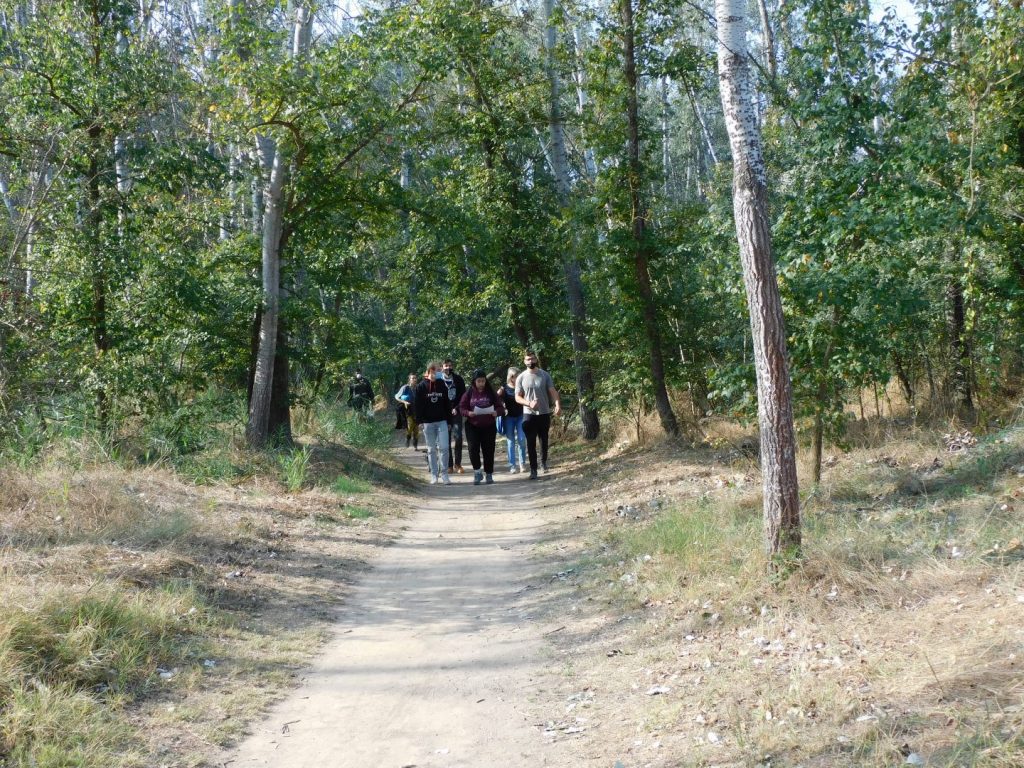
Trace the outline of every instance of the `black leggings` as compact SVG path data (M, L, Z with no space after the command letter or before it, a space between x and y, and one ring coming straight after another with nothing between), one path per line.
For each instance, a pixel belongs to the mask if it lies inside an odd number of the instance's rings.
M541 445L541 462L546 464L548 457L549 434L551 419L550 413L546 414L524 414L523 421L523 428L526 436L528 453L531 470L536 471L538 467L537 454L537 438L540 437Z
M479 470L481 466L481 450L483 455L482 464L485 473L492 474L494 470L494 460L496 436L496 428L494 424L484 427L477 427L467 420L465 424L465 434L468 444L471 463L474 470Z

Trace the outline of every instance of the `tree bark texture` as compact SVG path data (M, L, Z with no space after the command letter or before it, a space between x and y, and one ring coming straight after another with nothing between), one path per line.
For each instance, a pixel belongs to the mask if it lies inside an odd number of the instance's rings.
M566 283L566 294L570 318L570 330L579 409L585 439L591 440L599 437L600 425L595 400L593 373L589 363L589 343L587 335L587 321L586 304L580 265L576 255L576 242L571 242L563 245L562 265ZM553 19L554 0L543 0L545 27L544 42L549 89L549 111L550 149L548 156L555 182L560 214L565 218L571 203L571 184L563 121L560 105L561 85L555 54L556 46L556 30Z
M269 435L269 422L277 347L280 291L280 244L283 218L284 192L287 174L287 160L277 147L271 162L269 182L264 195L265 205L263 220L261 259L263 306L260 324L259 341L246 433L246 441L251 447L260 448L266 445Z
M966 335L966 321L963 283L959 277L953 277L946 286L947 316L947 331L949 335L949 349L951 364L951 369L948 388L953 399L953 403L959 414L969 416L973 414L974 407L970 374L970 353Z
M746 48L745 3L741 0L716 0L718 63L721 97L734 165L733 190L734 215L750 318L758 394L763 500L765 550L770 557L797 554L801 542L800 518L791 386L788 366L784 320L772 252L767 206L767 183Z
M679 434L679 426L669 400L665 379L664 360L655 299L649 272L650 245L647 236L647 209L641 191L643 177L640 156L638 89L635 49L635 24L632 0L619 0L622 25L624 73L627 87L628 173L634 253L633 267L642 311L642 322L649 349L650 366L656 407L663 430L672 437Z
M257 137L257 150L264 161L270 160L270 174L264 197L265 206L262 225L261 269L262 273L263 311L260 322L259 343L249 408L249 417L246 429L246 440L251 447L262 448L272 436L290 444L291 434L289 407L287 345L279 342L285 333L280 318L280 309L282 294L281 271L286 193L290 161L283 144L275 144L273 140ZM291 53L294 65L298 67L311 42L312 14L304 5L295 6Z

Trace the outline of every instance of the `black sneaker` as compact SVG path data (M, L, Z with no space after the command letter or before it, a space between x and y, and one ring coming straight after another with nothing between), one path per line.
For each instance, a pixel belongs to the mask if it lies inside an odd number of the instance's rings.
M550 471L546 462L542 462L541 466L542 468L543 473L546 474Z
M528 480L536 480L538 479L538 475L536 470L535 469L531 469Z

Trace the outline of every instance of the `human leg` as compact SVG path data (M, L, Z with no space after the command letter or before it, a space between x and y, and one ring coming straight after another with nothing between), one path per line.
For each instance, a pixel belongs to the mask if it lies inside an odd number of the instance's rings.
M482 453L482 461L485 474L489 476L493 474L494 468L494 458L496 443L496 428L492 426L488 428L481 429L477 439ZM478 465L474 464L475 469ZM475 455L473 460L476 461Z
M526 438L524 428L524 419L521 415L516 421L516 428L515 439L517 444L518 458L518 463L520 467L525 467L527 463L527 457Z
M433 422L425 424L424 429L424 435L426 443L429 470L431 475L435 482L439 475L441 454L440 450L441 446L440 444L441 438L440 426L444 422Z
M548 455L549 435L551 420L551 414L543 414L538 417L537 431L540 442L541 450L540 455L542 467L547 470Z
M438 461L438 465L442 479L446 485L450 483L448 473L449 451L449 430L447 421L437 422L437 428L439 433L438 444L441 454Z
M537 468L537 425L535 419L538 418L534 415L524 415L523 420L523 427L526 439L527 450L531 472L531 477L535 476Z
M470 460L474 470L480 470L481 466L481 430L468 421L465 426L465 438L468 445Z
M451 425L451 437L454 444L454 452L453 457L449 459L449 467L454 466L457 470L461 471L461 465L463 449L463 425L462 418L458 417Z

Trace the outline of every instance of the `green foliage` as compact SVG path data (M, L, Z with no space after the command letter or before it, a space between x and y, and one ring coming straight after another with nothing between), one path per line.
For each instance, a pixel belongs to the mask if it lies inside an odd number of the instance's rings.
M370 484L362 480L355 478L351 478L344 475L339 475L331 485L331 490L335 493L341 496L346 496L367 493L371 490Z
M343 388L358 365L386 398L429 358L453 356L460 371L504 368L535 346L570 406L576 398L562 258L579 261L589 313L590 357L602 409L640 413L654 390L635 269L636 248L645 248L670 389L690 392L696 415L709 409L750 420L755 402L746 302L735 249L727 143L720 114L712 41L696 8L672 2L635 3L640 155L637 179L627 154L621 8L555 4L553 57L542 53L540 20L511 6L453 2L368 8L358 24L344 24L317 5L315 42L298 62L289 53L295 3L204 4L201 24L145 24L136 5L124 2L0 4L0 165L6 215L1 217L0 450L5 461L35 463L58 441L83 437L123 459L167 463L196 482L228 481L249 471L230 443L242 424L260 302L261 188L267 180L253 142L269 137L290 160L283 241L283 354L288 355L291 403L311 409ZM831 440L843 441L846 403L860 391L898 381L915 407L948 401L964 380L983 401L1000 398L1024 365L1024 270L1021 10L1013 4L924 3L914 30L889 13L872 20L867 3L809 0L779 7L777 73L761 83L773 231L799 420L819 419ZM570 200L563 206L549 166L551 73L558 76L571 176ZM373 427L334 413L320 429L363 451L388 447ZM643 243L634 242L632 223L638 212L646 216ZM949 320L957 296L962 300L962 323Z
M309 470L312 451L308 446L282 453L278 459L281 471L282 481L290 492L296 492L302 489L306 482Z

